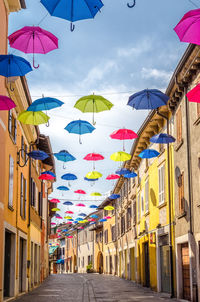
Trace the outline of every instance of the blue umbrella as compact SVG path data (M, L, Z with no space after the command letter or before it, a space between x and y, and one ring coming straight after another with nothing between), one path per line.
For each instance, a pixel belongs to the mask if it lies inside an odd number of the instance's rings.
M80 217L79 217L74 221L82 221L84 219Z
M67 219L67 221L74 221L74 219Z
M78 215L83 217L88 216L84 213L81 213Z
M63 105L64 103L61 101L54 98L48 97L45 97L38 99L33 102L28 108L27 111L45 111L59 107Z
M131 173L123 175L125 178L133 178L137 176L138 175L134 172L131 172Z
M73 31L75 27L72 23L72 22L80 20L94 18L97 13L101 8L104 4L99 0L83 0L79 1L75 0L41 0L41 2L50 14L50 15L58 17L66 20L71 21L71 28L70 26L71 31Z
M123 168L119 169L115 172L115 173L119 175L122 175L131 173L132 172L128 169Z
M54 153L54 155L57 159L58 160L64 162L73 161L77 159L69 153L69 152L65 150L61 150L60 152L56 153ZM63 163L63 167L65 170L65 166Z
M159 133L161 134L155 135L152 137L151 136L150 142L155 143L163 144L167 144L175 142L176 139L172 136L168 134L164 133Z
M60 216L57 212L55 215L56 218L61 217L61 214Z
M98 218L98 215L94 214L89 217L93 218Z
M98 206L94 205L90 205L89 208L98 208Z
M99 222L104 222L108 220L104 218L102 219L100 219Z
M50 156L46 153L46 152L38 150L34 150L28 153L29 158L30 157L37 160L44 160Z
M67 201L62 204L64 205L73 205L73 203L69 201Z
M89 226L90 225L96 224L96 222L90 222Z
M51 171L45 171L40 174L42 175L47 174L52 176L55 177L57 176Z
M117 199L121 196L118 194L111 194L108 198L112 200Z
M68 191L70 189L68 187L64 186L60 186L56 188L59 190L64 191Z
M141 158L152 158L157 157L160 153L157 151L153 149L145 149L147 150L143 150L138 156Z
M97 181L98 179L99 178L91 179L90 179L86 177L84 177L84 180L92 182L93 181Z
M68 180L76 180L77 178L77 176L73 174L69 173L63 175L62 174L61 179Z
M161 106L166 105L169 99L169 97L165 94L160 91L161 90L153 89L145 89L130 96L129 99L127 106L128 105L136 109L155 109Z
M79 142L81 145L81 135L84 134L88 133L92 133L95 129L89 122L82 120L77 120L69 123L64 129L66 130L70 133L78 134L79 136Z

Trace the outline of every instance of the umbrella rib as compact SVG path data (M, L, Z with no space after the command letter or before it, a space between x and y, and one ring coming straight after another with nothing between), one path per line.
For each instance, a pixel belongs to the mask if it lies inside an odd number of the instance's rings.
M191 28L195 23L199 21L199 17L195 18L195 19L187 28L184 33L182 38L184 38L184 37L188 30L188 28ZM182 40L182 39L181 38L181 40Z
M87 2L87 0L85 0L85 2L91 14L92 18L94 18L95 14L93 17L92 12ZM96 7L98 8L97 5Z

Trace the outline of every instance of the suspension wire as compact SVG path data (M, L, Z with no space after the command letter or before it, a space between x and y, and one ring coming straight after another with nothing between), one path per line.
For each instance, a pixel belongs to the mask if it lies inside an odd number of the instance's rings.
M49 13L46 13L45 16L42 17L42 18L37 25L38 26L44 21Z
M123 94L134 93L134 91L123 91L119 92L98 92L98 94L105 95L114 95ZM88 93L89 92L84 92L86 93L79 94L63 95L52 95L49 97L56 97L54 98L58 97L63 98L61 97L65 98L64 97L68 98L73 97L80 97ZM32 95L32 97L41 97L42 93L41 95Z
M200 8L199 7L196 3L191 0L188 0L189 2L193 4L196 8Z

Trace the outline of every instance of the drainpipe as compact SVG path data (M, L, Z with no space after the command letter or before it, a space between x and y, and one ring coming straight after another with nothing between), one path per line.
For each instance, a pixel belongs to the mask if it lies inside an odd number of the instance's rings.
M174 287L173 264L173 259L172 240L172 219L171 214L172 210L171 195L171 190L170 171L170 148L168 143L167 146L167 151L168 169L168 190L169 208L169 242L170 260L170 280L171 298L175 297L174 296ZM164 118L167 122L167 133L169 136L169 118L161 113L157 110L156 113L160 116Z
M94 269L94 263L95 259L94 250L94 231L92 231L93 235L93 271Z
M78 273L78 270L79 263L78 259L79 261L78 256L78 228L77 230L77 270L76 268L77 271L76 272Z
M68 237L67 239L67 275L68 273Z

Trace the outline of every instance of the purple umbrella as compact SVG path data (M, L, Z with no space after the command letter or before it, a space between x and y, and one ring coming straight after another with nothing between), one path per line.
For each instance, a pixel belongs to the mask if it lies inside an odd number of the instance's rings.
M26 26L21 29L13 33L8 37L9 41L11 47L19 50L25 53L33 53L33 67L38 69L39 65L35 67L34 60L34 54L36 53L45 54L53 50L58 48L58 38L51 33L39 27L31 26Z
M15 103L10 98L6 96L0 95L0 110L10 110L15 107L16 107Z

